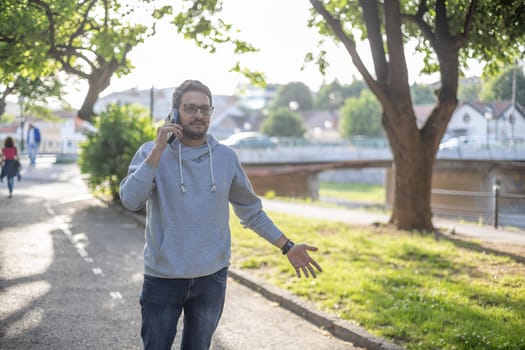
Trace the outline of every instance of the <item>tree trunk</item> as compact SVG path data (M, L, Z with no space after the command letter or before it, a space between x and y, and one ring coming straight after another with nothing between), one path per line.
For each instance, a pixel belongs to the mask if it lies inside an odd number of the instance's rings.
M93 116L95 115L94 110L94 105L98 99L99 95L105 88L101 88L96 84L92 82L92 79L89 79L89 85L88 92L84 100L82 105L77 114L82 119L87 121L91 121Z
M394 164L393 168L395 178L394 203L391 221L400 229L414 229L424 231L429 231L433 230L431 205L431 187L434 158L425 156L427 152L411 152L402 156L403 160L398 156L394 156ZM399 148L404 148L404 146L396 146ZM394 154L399 153L399 150L394 152ZM412 141L408 143L417 144ZM429 147L425 145L422 147Z
M0 118L5 112L6 104L5 100L0 98Z
M389 140L393 156L394 192L393 209L391 221L398 229L414 229L426 231L433 230L430 201L432 176L436 145L432 139L427 139L422 136L422 131L418 129L414 120L415 116L410 104L404 106L400 105L384 105L383 124Z
M415 115L411 104L384 105L383 124L389 140L394 160L393 168L394 178L394 197L391 221L398 229L415 229L425 231L433 231L431 203L431 196L433 168L440 140L446 129L452 114L458 102L454 99L443 99L448 95L445 90L441 92L439 102L431 113L426 123L422 129L418 129L415 122Z
M94 110L94 104L96 103L101 92L108 87L111 75L108 77L104 74L99 73L95 73L90 76L88 80L89 86L87 94L85 98L81 107L78 112L78 116L82 119L87 121L91 121L93 116L95 115Z
M103 64L100 68L93 71L89 76L88 80L89 86L87 94L81 107L77 115L82 119L90 122L95 114L94 111L94 105L98 99L100 93L108 87L110 83L110 80L113 74L120 66L114 58L111 62Z

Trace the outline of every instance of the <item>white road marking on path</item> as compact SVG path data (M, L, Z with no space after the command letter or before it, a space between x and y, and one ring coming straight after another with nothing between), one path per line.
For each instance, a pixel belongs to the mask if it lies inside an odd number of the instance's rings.
M116 291L112 292L110 292L111 299L112 298L118 300L123 300L123 298L120 292Z
M69 240L75 249L85 262L89 264L93 264L94 260L90 257L85 247L88 241L88 236L84 233L79 233L74 235L66 221L67 220L57 215L49 203L46 203L45 206L48 213L53 217L59 228L63 233ZM111 291L110 295L112 299L117 300L124 301L121 293L117 291ZM104 274L101 268L97 267L93 267L92 271L94 275L103 276ZM77 200L82 200L87 198L87 196L83 196L85 197L74 199ZM90 195L89 198L93 198ZM60 203L66 203L65 201Z
M92 264L94 261L89 255L85 247L87 243L88 239L87 235L84 233L79 233L74 235L66 222L69 218L65 219L57 215L49 203L45 203L45 207L48 213L53 217L59 228L63 233L69 240L74 247L77 252L83 259L87 263ZM103 275L101 268L94 268L92 272L96 275Z
M92 270L95 275L103 275L103 272L101 268L95 267L97 268L93 268Z
M93 197L93 195L89 194L83 194L72 197L70 197L66 199L64 199L58 202L60 204L67 204L69 203L81 201L94 198Z

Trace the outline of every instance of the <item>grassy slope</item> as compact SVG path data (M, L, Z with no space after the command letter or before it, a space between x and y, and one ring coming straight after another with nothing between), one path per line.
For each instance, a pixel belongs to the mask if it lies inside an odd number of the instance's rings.
M271 212L272 219L297 242L303 241L319 247L321 252L314 254L325 270L316 280L297 279L288 262L274 247L250 231L242 228L232 214L233 255L232 263L235 267L249 269L273 283L315 303L321 308L342 318L356 321L374 334L388 338L411 349L525 349L525 267L507 258L474 252L445 241L437 241L431 236L397 231L391 228L374 228L352 227L344 224L299 218Z

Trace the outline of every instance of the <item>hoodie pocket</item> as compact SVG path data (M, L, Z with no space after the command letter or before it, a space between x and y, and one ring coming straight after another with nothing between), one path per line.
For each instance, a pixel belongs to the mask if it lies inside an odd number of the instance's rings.
M160 248L159 254L156 260L159 267L167 272L171 272L175 271L182 274L190 274L194 276L204 275L208 275L229 264L230 254L230 234L228 228L220 228L216 226L185 226L183 227L171 228L167 230Z

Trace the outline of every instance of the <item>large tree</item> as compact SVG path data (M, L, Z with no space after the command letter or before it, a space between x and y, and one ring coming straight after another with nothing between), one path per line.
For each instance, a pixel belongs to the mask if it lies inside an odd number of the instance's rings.
M33 103L45 102L48 97L60 95L61 82L57 74L59 65L47 57L47 46L42 44L45 40L45 28L40 21L35 20L34 16L27 10L27 6L19 1L11 0L0 1L0 116L4 113L7 97L13 95L27 97L26 101Z
M400 229L433 230L430 200L433 167L439 144L457 104L458 79L462 67L466 66L466 58L476 58L489 63L488 67L494 70L501 61L509 62L518 55L524 44L525 3L520 0L499 1L479 0L459 0L455 1L435 0L406 1L394 0L377 1L373 0L347 1L333 0L310 0L314 9L310 24L318 27L321 34L335 38L343 44L353 63L382 105L382 122L392 150L395 179L394 201L391 221ZM418 128L411 98L408 72L404 46L408 40L416 40L418 44L416 50L424 55L425 72L439 72L440 88L436 91L437 101L423 126ZM369 42L374 67L367 67L356 45L355 33Z
M255 50L251 45L232 36L232 27L214 15L222 9L216 0L184 0L171 5L158 4L151 0L138 0L131 2L116 0L87 0L81 1L59 0L4 0L0 9L0 57L14 73L26 72L30 68L31 77L41 76L42 70L36 69L44 62L51 60L54 70L46 73L54 74L59 70L77 78L87 80L88 86L84 101L78 113L81 118L89 120L94 116L93 107L101 92L109 86L111 77L128 74L133 67L127 57L132 49L155 33L155 23L163 18L172 17L171 22L182 36L179 40L189 39L210 52L215 52L217 44L231 44L235 53L251 52ZM232 70L242 73L253 81L261 81L261 74L241 67L239 63L232 63ZM14 89L5 89L6 94L21 92ZM0 83L0 88L9 86L4 78ZM9 82L14 82L16 77L9 77Z

